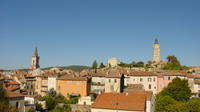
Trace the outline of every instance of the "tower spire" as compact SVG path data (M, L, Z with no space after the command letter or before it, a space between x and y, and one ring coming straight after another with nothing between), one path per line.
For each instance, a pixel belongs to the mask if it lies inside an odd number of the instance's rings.
M156 37L154 44L159 44L158 39Z

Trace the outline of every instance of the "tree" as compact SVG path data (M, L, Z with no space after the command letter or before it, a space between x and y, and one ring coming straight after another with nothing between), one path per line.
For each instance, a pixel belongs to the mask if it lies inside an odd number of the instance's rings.
M177 65L181 65L178 59L174 56L169 56L167 57L168 63L176 64Z
M158 94L156 97L155 104L155 112L170 112L166 110L168 110L168 106L176 103L176 102L172 97L163 95L162 94Z
M97 69L98 65L97 61L95 60L92 65L92 69Z
M191 91L187 80L181 80L180 78L176 78L174 79L173 79L171 83L169 83L167 87L161 92L161 94L170 96L171 97L177 101L188 101L190 99L191 95Z
M57 93L56 92L52 87L49 92L48 90L48 96L55 97L56 97Z
M198 98L199 99L196 98L194 99L192 99L185 103L185 105L183 107L185 111L182 112L200 112L200 99Z
M187 70L188 68L189 67L183 66L181 65L178 59L174 56L169 56L167 57L168 63L162 68L165 70Z
M99 68L102 69L100 68L105 68L105 65L102 63L101 62Z
M71 112L72 109L71 109L70 105L65 104L62 106L55 106L57 107L50 112Z
M48 110L51 110L55 108L56 104L55 99L54 98L50 96L46 96L44 99L46 102L46 106Z
M43 104L37 103L35 104L36 108L37 111L42 111L43 110L42 105Z

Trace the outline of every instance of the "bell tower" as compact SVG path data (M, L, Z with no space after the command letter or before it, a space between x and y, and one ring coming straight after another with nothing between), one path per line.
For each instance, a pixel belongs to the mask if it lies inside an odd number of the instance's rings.
M40 56L39 58L38 53L37 46L34 51L34 55L32 56L31 69L34 70L40 67L39 64L39 60Z
M156 63L159 63L160 61L160 45L158 41L158 39L155 39L153 46L153 60L152 61Z

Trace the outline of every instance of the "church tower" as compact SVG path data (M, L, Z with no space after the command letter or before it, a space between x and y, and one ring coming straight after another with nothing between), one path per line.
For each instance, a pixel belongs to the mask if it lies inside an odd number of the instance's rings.
M34 70L40 67L39 64L39 60L40 56L39 58L37 48L36 46L34 53L34 56L32 56L32 60L31 69Z
M160 45L157 38L156 40L155 38L155 41L153 45L153 51L154 49L153 54L153 62L159 63L160 61Z

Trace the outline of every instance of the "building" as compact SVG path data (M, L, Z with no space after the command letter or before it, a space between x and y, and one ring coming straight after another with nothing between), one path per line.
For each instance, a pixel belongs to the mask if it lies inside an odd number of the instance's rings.
M95 72L92 76L91 81L91 93L93 93L97 94L97 95L102 93L105 92L105 73L103 72L99 72L98 70L96 74Z
M56 87L57 89L56 90L58 94L61 94L66 97L69 97L69 95L75 96L79 96L79 94L82 98L83 97L87 96L90 90L90 79L86 78L87 77L82 77L76 76L73 74L68 74L63 76L62 76L57 79L57 85L56 83L57 87Z
M111 92L115 92L119 93L123 91L124 81L123 73L122 75L119 71L115 70L109 70L107 74L105 76L105 92L107 93Z
M157 93L161 92L165 87L167 87L170 82L172 82L173 79L178 77L178 78L182 79L186 79L187 81L188 77L186 76L188 76L187 72L178 70L168 70L170 71L166 70L168 71L164 70L166 71L161 71L157 72ZM191 89L193 88L191 84L190 85L190 81L188 81L189 83L189 85Z
M44 75L38 75L40 76L36 76L35 89L36 87L35 91L37 94L38 95L45 96L47 94L48 90L48 76Z
M52 76L48 76L48 91L52 89L56 90L56 89L57 79L56 81L57 77L56 75L50 75Z
M39 68L40 66L39 65L39 61L40 57L38 55L37 47L36 47L34 52L34 56L32 56L31 69L34 70Z
M153 112L154 110L154 97L152 93L153 92L139 91L135 91L133 92L115 93L103 93L97 97L95 101L92 105L91 108L91 112Z
M140 88L145 90L148 91L152 91L155 95L157 92L157 74L153 72L137 71L130 71L126 76L125 74L124 85L126 87L130 86L128 85L133 85L134 83L134 85L139 84L141 85ZM136 85L138 86L140 85ZM142 86L144 87L141 87Z
M25 77L26 81L25 85L25 89L27 93L27 95L31 96L35 96L36 95L35 91L36 93L35 89L36 85L35 87L36 81L35 77L30 75L31 76L27 76Z
M6 91L8 100L10 105L15 108L17 108L19 112L25 112L24 105L24 95L23 95L19 93L12 92L8 91Z
M157 39L155 39L155 41L153 45L153 60L152 61L156 63L160 63L160 44L159 44Z
M108 65L106 66L110 67L114 67L118 66L119 62L117 58L111 58L109 59L108 60Z

